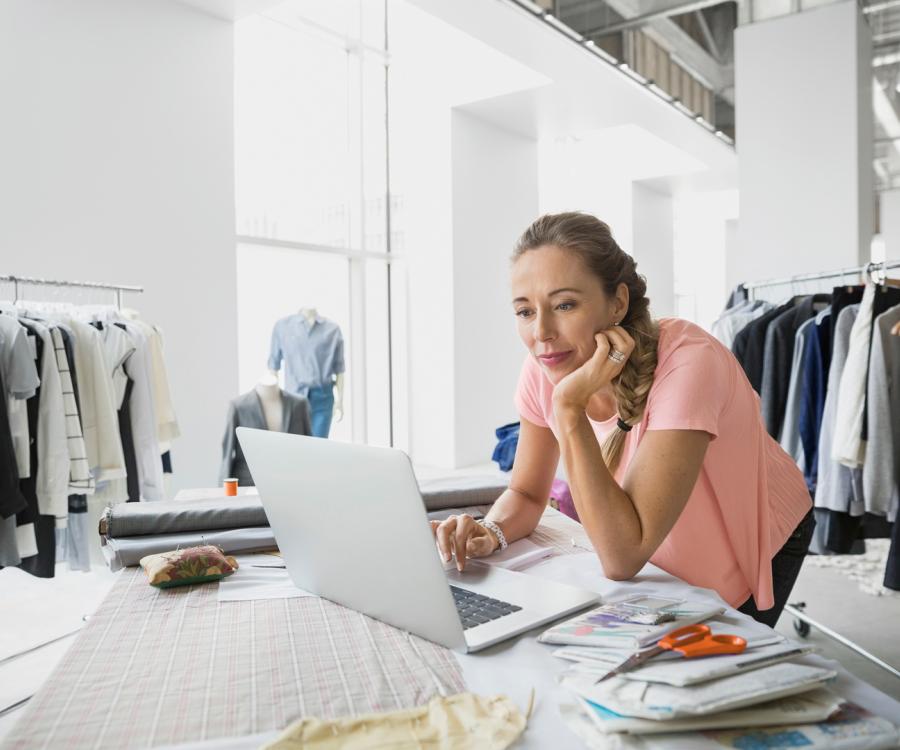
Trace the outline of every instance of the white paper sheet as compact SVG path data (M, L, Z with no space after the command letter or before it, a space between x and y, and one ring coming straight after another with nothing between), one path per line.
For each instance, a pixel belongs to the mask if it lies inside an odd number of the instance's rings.
M548 547L542 547L524 537L508 545L506 550L496 552L488 557L480 558L478 562L511 570L520 571L554 554L552 549Z
M240 567L235 573L221 580L218 591L218 602L292 598L312 596L316 595L298 588L293 584L281 558L271 555L259 554L261 555L242 555L235 557Z

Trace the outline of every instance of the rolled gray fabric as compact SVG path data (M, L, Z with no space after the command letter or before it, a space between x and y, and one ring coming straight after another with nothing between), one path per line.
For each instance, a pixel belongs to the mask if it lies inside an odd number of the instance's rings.
M219 547L227 554L246 553L273 549L277 546L272 529L266 525L247 528L225 529L186 532L170 534L147 535L105 539L102 550L112 572L124 567L138 565L143 556L210 544Z
M112 507L107 511L105 535L110 538L121 538L137 536L167 534L184 532L268 526L268 521L258 496L239 496L235 497L186 501L168 501L123 503Z
M419 482L420 489L427 511L435 511L450 508L462 508L483 505L492 505L508 486L508 480L502 477L481 475L469 477L455 477Z

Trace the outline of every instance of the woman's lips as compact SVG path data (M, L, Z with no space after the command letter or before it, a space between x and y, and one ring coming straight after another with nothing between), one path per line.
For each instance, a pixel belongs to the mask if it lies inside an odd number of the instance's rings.
M538 358L543 364L549 367L555 367L562 363L571 356L572 352L570 349L570 351L539 355Z

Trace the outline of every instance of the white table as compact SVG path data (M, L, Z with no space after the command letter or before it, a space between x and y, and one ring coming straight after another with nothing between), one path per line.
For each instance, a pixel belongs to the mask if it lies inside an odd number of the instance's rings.
M571 702L569 694L557 684L557 677L565 668L565 663L551 655L555 647L538 643L536 639L545 626L474 654L457 655L469 690L484 695L505 693L524 711L527 706L532 688L536 691L534 709L525 734L516 747L561 750L585 747L562 721L558 708L561 702ZM582 527L562 514L548 509L542 523L558 530L563 530L573 538L578 553L553 557L527 569L528 574L597 591L606 599L621 599L639 593L711 602L715 606L727 606L714 591L691 586L651 564L646 565L638 576L623 583L604 578L598 559L592 551ZM831 686L834 692L876 714L895 722L900 721L900 703L852 675L837 663L809 655L812 660L836 670L840 676ZM257 747L260 741L274 737L276 732L233 739L227 743L194 743L176 746L181 750L215 747L236 750ZM729 608L728 615L740 618L751 619Z

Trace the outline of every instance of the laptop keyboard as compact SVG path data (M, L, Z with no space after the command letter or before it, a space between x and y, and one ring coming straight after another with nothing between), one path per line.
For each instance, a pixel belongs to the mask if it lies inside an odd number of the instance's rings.
M464 630L477 626L521 610L521 607L450 585L450 587Z

